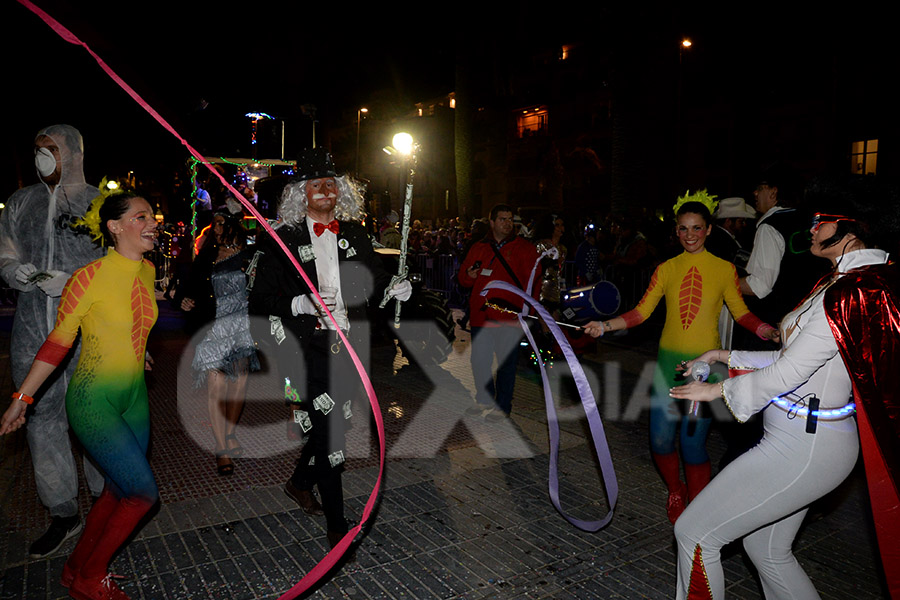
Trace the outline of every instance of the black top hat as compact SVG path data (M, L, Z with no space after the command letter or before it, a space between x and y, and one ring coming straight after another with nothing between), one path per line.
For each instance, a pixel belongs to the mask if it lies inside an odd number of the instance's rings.
M309 148L302 150L298 158L297 163L295 181L301 181L331 177L336 177L337 175L331 154L324 148Z

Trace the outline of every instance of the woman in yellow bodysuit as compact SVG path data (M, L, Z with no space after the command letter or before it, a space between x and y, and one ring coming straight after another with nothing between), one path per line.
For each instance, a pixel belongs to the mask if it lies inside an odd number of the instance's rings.
M153 212L146 200L132 193L120 193L97 199L89 212L103 237L114 245L107 255L74 272L63 292L55 328L41 348L12 404L0 422L0 435L15 430L25 422L25 409L45 379L55 370L70 349L80 328L82 335L82 352L65 401L71 428L106 475L105 489L88 513L80 540L64 566L61 581L74 599L128 598L107 575L108 561L158 499L157 486L146 455L149 438L149 412L144 377L147 337L158 316L154 292L154 268L142 255L153 248L157 230Z
M735 266L705 251L705 241L711 230L711 213L714 209L713 198L703 192L682 197L674 208L676 215L676 232L684 252L660 265L654 273L647 291L634 309L606 322L595 321L584 326L585 331L596 338L606 332L634 327L648 318L662 298L666 297L666 319L659 345L658 356L651 395L650 434L652 457L668 488L667 515L673 524L689 501L709 482L711 473L706 441L711 419L698 418L693 432L689 432L687 415L682 417L669 396L669 388L682 382L675 366L719 345L717 323L723 302L727 305L736 322L764 339L776 339L777 331L750 313L740 294ZM675 447L675 438L679 428L681 450L684 461L686 485L681 481L679 459Z

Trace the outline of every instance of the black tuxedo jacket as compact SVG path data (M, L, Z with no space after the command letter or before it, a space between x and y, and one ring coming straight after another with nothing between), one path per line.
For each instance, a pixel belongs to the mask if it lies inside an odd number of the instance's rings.
M301 294L311 294L311 290L273 239L267 235L257 241L258 248L255 265L251 265L249 303L250 313L279 317L285 329L294 334L302 346L316 330L318 319L313 315L293 315L291 305L293 298ZM347 307L349 320L364 319L368 302L379 303L391 279L374 250L363 226L354 222L340 222L340 232L337 236L342 298ZM304 219L299 226L281 226L276 231L314 285L319 287L315 262L312 257L311 234Z

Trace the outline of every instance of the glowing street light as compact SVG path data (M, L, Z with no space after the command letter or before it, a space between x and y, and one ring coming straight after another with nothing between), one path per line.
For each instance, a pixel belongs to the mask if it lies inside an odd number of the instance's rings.
M693 43L688 37L684 37L679 45L679 68L682 62L682 58L684 51L692 48Z
M405 156L410 156L413 152L414 141L411 135L402 131L393 136L392 141L393 147L401 154Z

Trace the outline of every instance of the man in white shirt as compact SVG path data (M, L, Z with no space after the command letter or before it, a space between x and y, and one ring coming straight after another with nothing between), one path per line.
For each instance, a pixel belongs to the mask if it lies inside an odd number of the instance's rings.
M791 178L783 168L775 166L769 169L762 179L754 192L756 207L761 216L758 222L752 250L746 269L749 275L740 279L740 287L743 294L758 299L754 301L748 300L748 307L762 320L776 326L785 314L790 311L802 300L828 268L827 262L813 256L809 251L809 232L811 215L806 215L797 209L786 206L785 197L790 195Z
M757 210L760 214L751 254L746 266L747 275L738 281L749 308L760 319L777 327L783 317L800 303L822 275L828 270L828 261L816 257L809 253L811 216L797 209L784 206L786 200L794 197L793 177L782 166L776 165L769 168L754 191ZM756 415L742 424L723 424L727 448L719 464L720 470L741 454L758 443L763 434L762 417ZM772 342L762 341L738 328L733 331L734 338L731 347L749 350L778 350L781 346Z
M352 413L352 400L360 391L356 370L335 329L335 323L346 335L360 329L353 321L366 319L366 303L380 301L391 277L383 267L360 221L364 215L363 199L353 180L346 176L337 176L330 154L320 147L302 152L297 167L298 175L284 190L279 208L280 223L275 227L280 238L297 259L322 299L321 304L279 247L270 239L258 241L260 248L250 268L250 311L269 316L271 339L258 341L273 343L274 357L285 383L285 400L292 405L295 420L308 436L295 470L283 489L307 514L326 516L328 542L334 547L349 530L344 515L341 475L345 459L345 432ZM389 294L405 301L412 292L408 280L393 285ZM321 505L311 490L318 486ZM327 316L324 306L333 314L334 322ZM361 350L364 344L354 343L354 349Z

